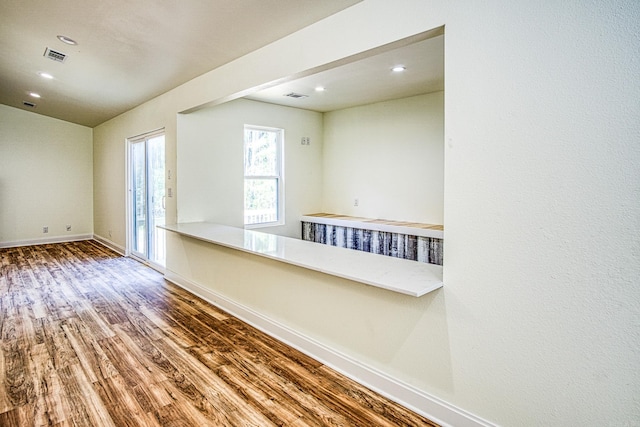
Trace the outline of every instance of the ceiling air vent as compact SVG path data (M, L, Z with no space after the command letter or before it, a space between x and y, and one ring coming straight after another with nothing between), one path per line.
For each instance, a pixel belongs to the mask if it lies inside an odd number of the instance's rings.
M64 62L65 60L67 55L63 53L56 51L53 50L47 47L45 51L44 56L55 61L60 62Z
M290 93L283 95L285 96L298 99L299 98L305 98L309 96L307 95L301 94L293 92L290 92Z
M36 106L36 104L31 102L25 101L23 101L23 105L30 108L35 108Z

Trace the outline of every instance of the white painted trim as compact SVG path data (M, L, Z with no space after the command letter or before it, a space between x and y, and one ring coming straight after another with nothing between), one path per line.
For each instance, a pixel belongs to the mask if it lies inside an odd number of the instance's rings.
M93 236L93 240L113 250L121 255L126 256L125 253L125 248L117 244L110 240L98 235L94 234Z
M181 287L275 338L300 351L359 383L445 427L496 427L496 425L403 382L393 378L382 372L367 366L358 361L257 312L233 301L204 286L189 280L168 269L165 272L165 279Z
M160 273L160 274L165 275L165 267L148 259L139 256L134 252L129 250L129 254L124 256L126 256L146 266L155 270Z
M160 265L143 258L141 258L132 253L126 254L125 252L125 248L103 237L94 234L93 239L97 242L108 248L113 250L119 254L123 256L129 257L140 263L145 265L155 270L164 275L165 271L164 267Z
M81 234L79 235L72 235L68 236L64 235L39 239L34 239L14 241L0 242L0 248L18 247L36 245L69 242L87 240L93 239L91 234Z
M131 245L132 236L132 206L131 171L130 156L132 141L137 137L130 138L126 138L124 146L125 154L124 152L125 162L125 186L124 190L126 199L125 210L125 245L124 249L121 253L125 256L129 256L131 253L132 243ZM136 136L139 137L143 135Z
M245 171L243 171L244 181L245 183L247 178L254 179L277 179L278 183L277 188L277 220L272 222L268 222L253 224L244 224L244 229L257 229L285 225L285 219L286 215L285 208L285 176L284 153L284 147L285 129L281 128L255 125L248 124L244 124L243 135L243 150L246 150L246 140L245 138L247 130L267 131L277 134L277 164L278 174L274 175L257 176L253 175L247 176ZM243 224L246 219L243 214Z

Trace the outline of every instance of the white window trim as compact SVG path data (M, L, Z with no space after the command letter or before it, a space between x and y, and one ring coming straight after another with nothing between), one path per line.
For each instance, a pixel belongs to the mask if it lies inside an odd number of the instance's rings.
M285 189L284 166L284 129L280 128L252 125L245 124L243 128L243 152L244 150L244 134L247 129L260 130L264 130L278 133L276 152L277 153L279 176L249 176L250 179L268 179L277 178L278 185L277 188L278 197L277 204L278 220L276 221L253 224L244 224L244 229L254 229L286 225L285 224L285 210L284 193ZM243 171L243 183L247 178ZM244 201L243 203L243 224L244 222Z

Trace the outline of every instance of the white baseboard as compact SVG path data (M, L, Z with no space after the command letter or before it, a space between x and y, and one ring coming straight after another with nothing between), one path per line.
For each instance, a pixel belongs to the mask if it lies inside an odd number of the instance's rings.
M495 425L448 403L389 376L306 336L249 308L235 302L201 285L187 279L167 269L164 277L169 281L185 289L273 337L302 352L359 383L445 427L496 427Z
M126 252L125 248L104 237L95 234L91 237L99 243L113 250L121 255L125 256Z
M0 242L0 248L18 247L36 245L56 243L71 242L75 241L90 240L93 236L90 234L81 234L79 235L67 235L44 238L24 240L3 242Z

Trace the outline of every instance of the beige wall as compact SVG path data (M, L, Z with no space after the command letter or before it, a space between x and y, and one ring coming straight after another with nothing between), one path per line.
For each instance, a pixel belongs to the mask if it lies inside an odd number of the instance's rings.
M244 124L271 127L284 129L285 201L285 224L281 226L260 228L259 230L293 237L300 237L301 229L299 220L301 215L318 211L321 203L322 149L322 114L305 110L243 99L234 101L188 114L180 115L178 122L178 168L180 175L178 217L181 222L206 221L243 228L243 128ZM312 143L308 146L299 144L302 136L310 136Z
M361 217L439 224L443 224L444 160L444 92L428 94L372 104L325 113L323 161L323 212L336 213ZM357 198L359 206L354 206Z
M168 267L223 293L231 279L240 285L229 296L366 364L467 411L501 425L634 425L637 421L639 323L640 215L639 83L638 68L640 5L635 1L528 2L458 2L411 0L368 0L206 74L95 129L95 232L124 224L123 138L166 126L168 169L176 170L176 114L282 77L290 76L404 37L445 25L445 117L444 220L446 224L444 288L424 297L398 304L398 296L314 273L311 277L285 266L277 275L294 276L298 289L309 287L318 298L311 300L271 280L256 288L256 276L243 273L244 260L237 271L198 272L219 250L170 238ZM329 319L354 320L353 328L327 328L308 319L322 313ZM176 218L175 200L168 200L168 218ZM385 325L375 317L385 312ZM113 238L124 244L123 232Z
M92 180L92 129L14 108L0 105L0 245L13 245L43 241L64 240L91 236L93 231ZM43 226L48 226L49 232L43 233ZM66 225L71 225L71 231L66 230Z
M294 237L300 237L300 215L322 211L359 216L441 224L443 220L444 117L443 92L429 94L345 109L323 114L300 109L241 99L178 116L177 168L180 172L178 217L181 222L207 221L243 228L242 129L244 124L251 124L285 129L285 182L286 220L284 226L263 228L259 230ZM311 146L300 145L301 136L311 137ZM354 208L354 198L359 198L359 206Z
M171 170L172 177L166 181L166 187L175 192L176 184L175 158L176 134L176 113L170 106L170 99L165 97L155 99L138 108L94 128L94 156L93 160L94 178L94 232L97 237L120 251L124 251L126 244L126 199L127 195L126 180L126 139L162 128L165 129L166 170L167 176ZM176 197L166 197L166 218L168 222L176 221Z

